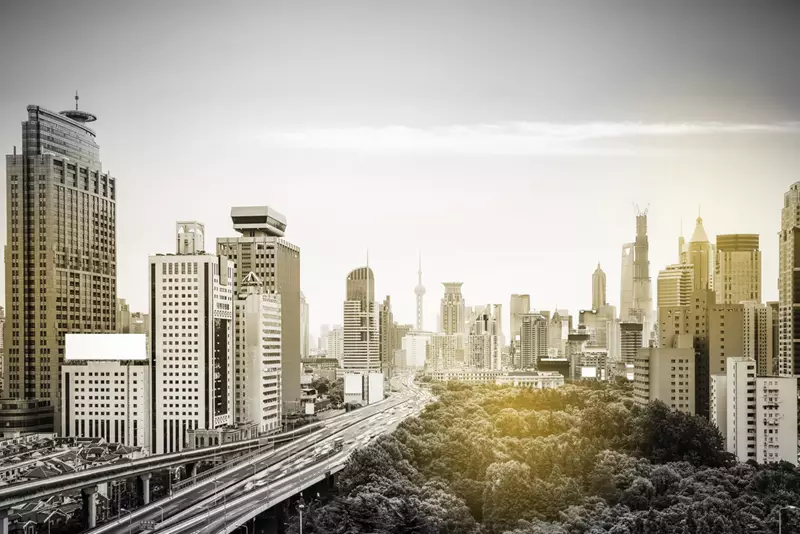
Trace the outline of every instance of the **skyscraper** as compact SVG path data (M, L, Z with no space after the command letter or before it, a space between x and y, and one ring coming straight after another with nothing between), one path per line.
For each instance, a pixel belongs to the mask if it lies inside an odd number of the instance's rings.
M236 424L257 423L259 432L269 432L280 428L282 423L281 372L281 328L280 295L276 293L267 293L262 282L252 271L241 281L234 305L235 311L234 402L234 415Z
M423 298L426 292L426 290L422 282L421 256L420 254L419 262L418 279L418 283L415 288L416 302L416 329L420 331L424 330L423 325L424 324L423 317Z
M761 302L761 253L759 249L759 235L754 234L717 235L714 285L718 302L726 304L748 301Z
M674 264L666 266L666 269L659 272L657 283L657 308L666 307L684 306L689 304L691 295L694 290L694 266L690 264Z
M649 272L649 245L647 231L647 208L643 212L639 212L636 217L636 238L634 246L634 282L633 307L635 311L635 315L643 325L643 346L648 346L650 332L654 325L654 313L651 288L651 280Z
M331 358L336 359L342 366L344 350L344 331L343 327L338 325L331 328L326 337L326 346L327 358Z
M694 286L695 290L715 290L714 281L715 262L714 245L709 240L703 225L703 219L699 216L696 221L696 227L688 245L688 260L694 267Z
M300 249L283 238L288 224L284 216L268 206L253 206L249 207L233 207L230 212L234 230L240 233L239 237L217 238L217 254L227 257L235 263L237 270L234 280L234 291L238 293L238 285L251 271L262 281L267 292L281 294L281 318L282 350L281 354L282 376L281 380L284 412L300 409L301 332Z
M756 362L756 369L759 376L765 376L772 375L775 366L774 357L775 352L774 345L779 341L773 337L773 328L774 320L772 307L766 304L752 301L743 301L743 308L743 356Z
M394 318L391 305L391 299L388 294L385 299L381 304L379 310L379 352L381 364L381 370L386 378L390 378L393 366L394 358L394 352L396 347Z
M502 311L498 306L486 305L473 318L470 325L467 339L466 362L469 367L475 368L499 370L501 366L501 337L500 318Z
M549 319L540 313L527 313L522 316L522 321L520 335L520 350L518 368L532 370L536 369L539 359L547 357L548 349Z
M602 306L606 306L606 275L598 263L597 268L593 274L592 279L592 309L597 310Z
M86 124L97 119L94 115L78 110L78 98L76 93L76 109L58 113L36 106L27 106L28 120L22 124L22 153L6 156L7 187L6 308L8 318L5 339L6 407L15 404L13 417L6 422L0 413L0 432L58 430L61 396L60 367L64 361L64 333L115 332L116 300L116 180L102 170L95 134Z
M149 256L150 315L152 339L151 356L152 441L151 452L157 454L180 451L187 445L187 432L191 430L212 430L233 422L234 309L233 305L235 266L226 256L202 253L203 244L200 237L185 253Z
M443 284L445 291L444 295L441 301L441 332L448 334L463 334L465 330L465 304L461 290L462 282L449 282Z
M619 315L620 321L628 321L630 318L630 313L634 306L634 243L628 243L622 246L621 273L620 306Z
M309 305L305 296L301 290L300 297L300 350L301 358L305 359L309 357L310 345L309 316Z
M346 299L344 303L343 342L343 368L347 371L352 371L367 374L381 371L381 365L379 349L379 332L377 308L374 298L374 276L372 270L368 267L362 267L354 270L349 273L346 280Z
M795 274L800 267L800 182L795 182L784 196L784 205L781 212L781 229L779 236L779 375L800 375L800 313L795 312L796 307L800 304L800 286L800 278Z

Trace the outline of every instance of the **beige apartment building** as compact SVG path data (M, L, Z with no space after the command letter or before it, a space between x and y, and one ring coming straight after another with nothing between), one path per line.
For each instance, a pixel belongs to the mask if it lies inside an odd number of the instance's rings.
M634 366L634 398L636 403L642 405L655 400L660 400L673 409L691 414L695 413L695 355L691 335L679 335L676 340L676 346L672 348L642 348L638 351Z

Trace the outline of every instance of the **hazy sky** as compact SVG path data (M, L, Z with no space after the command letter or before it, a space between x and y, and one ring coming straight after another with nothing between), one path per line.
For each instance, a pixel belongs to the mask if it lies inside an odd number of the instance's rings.
M74 106L74 90L81 91L81 107L100 117L95 124L104 167L118 179L118 292L137 310L147 310L147 255L172 251L175 220L192 219L205 222L209 241L232 233L229 214L232 205L268 204L288 216L287 239L302 248L302 287L310 302L312 334L324 323L341 323L346 273L369 260L375 272L378 298L391 294L397 321L413 323L418 248L423 254L426 326L434 328L443 281L462 281L467 304L508 303L510 293L529 293L535 309L580 308L591 305L591 275L599 260L608 276L609 303L618 305L621 245L634 239L634 203L650 207L651 276L676 259L681 218L688 238L700 204L709 236L724 233L761 233L764 299L777 298L777 236L783 192L800 177L800 3L733 1L449 1L122 2L106 1L8 2L0 19L0 146L9 154L19 142L28 103L59 110Z

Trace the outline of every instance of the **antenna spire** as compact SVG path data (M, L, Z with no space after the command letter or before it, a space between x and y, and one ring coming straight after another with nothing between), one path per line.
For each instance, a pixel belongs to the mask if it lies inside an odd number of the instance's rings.
M79 97L78 92L76 89L75 98L75 110L78 111L79 109L78 105Z

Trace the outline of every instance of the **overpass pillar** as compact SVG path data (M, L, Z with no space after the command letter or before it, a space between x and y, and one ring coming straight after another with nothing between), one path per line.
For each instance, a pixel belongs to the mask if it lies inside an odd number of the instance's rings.
M93 486L91 487L82 489L82 502L83 506L82 510L83 522L85 529L92 529L96 527L96 502L97 486Z
M0 534L8 534L8 521L9 509L0 510Z
M152 476L151 472L146 474L140 475L140 477L142 484L142 501L145 506L150 503L150 481Z
M193 478L197 476L197 464L198 463L194 462L186 465L186 470L189 476Z

